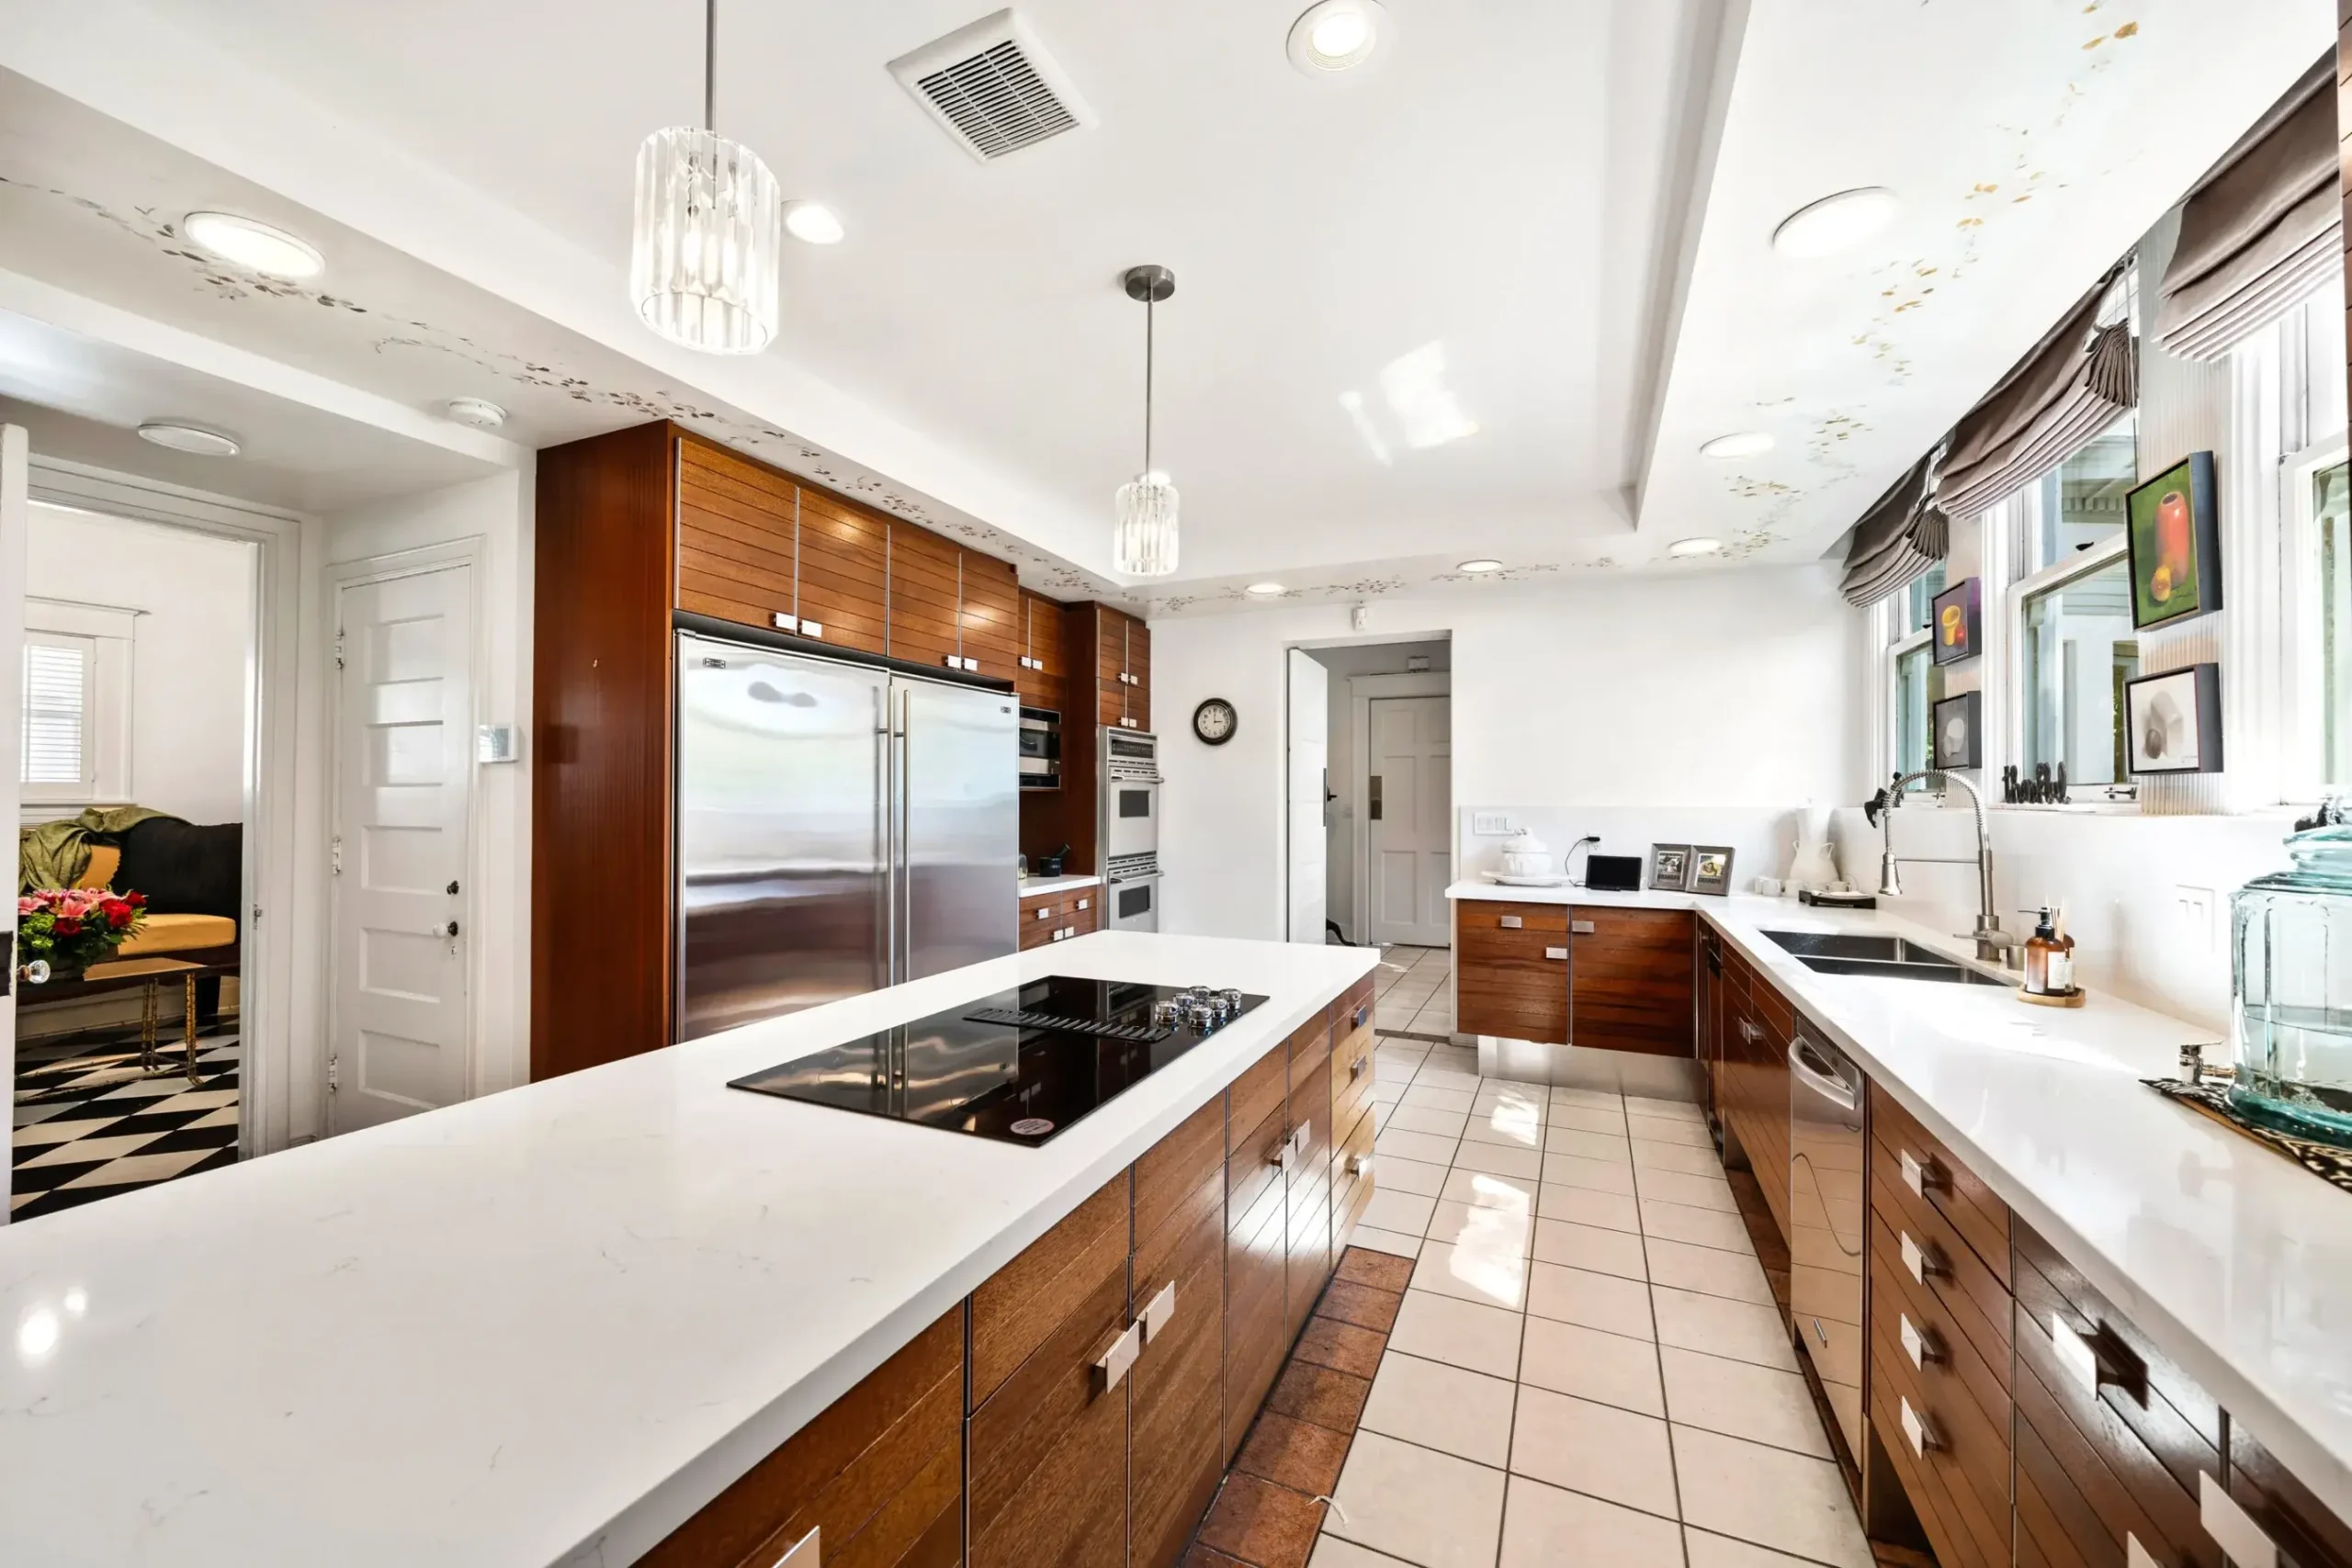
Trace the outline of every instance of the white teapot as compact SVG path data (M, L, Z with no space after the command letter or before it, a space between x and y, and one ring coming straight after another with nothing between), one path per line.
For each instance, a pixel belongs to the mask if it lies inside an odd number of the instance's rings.
M1503 875L1530 878L1548 876L1554 873L1553 858L1547 847L1530 831L1522 829L1503 845L1501 854Z

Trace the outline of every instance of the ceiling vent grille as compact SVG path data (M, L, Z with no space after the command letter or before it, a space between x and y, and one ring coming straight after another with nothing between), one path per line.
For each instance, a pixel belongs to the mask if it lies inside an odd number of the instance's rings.
M960 145L985 164L1075 129L1095 125L1097 118L1016 12L1006 8L889 62L889 70Z

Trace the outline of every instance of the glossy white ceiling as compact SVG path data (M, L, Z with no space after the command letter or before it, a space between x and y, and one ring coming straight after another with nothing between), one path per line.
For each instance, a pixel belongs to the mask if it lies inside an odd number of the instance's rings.
M1146 259L1174 267L1180 289L1161 314L1159 457L1184 490L1184 570L1150 590L1165 609L1226 608L1264 577L1312 598L1455 588L1454 561L1491 555L1521 577L1657 567L1668 541L1699 532L1733 540L1733 560L1816 556L2334 36L2328 0L1388 0L1394 35L1361 73L1309 81L1283 56L1294 0L1209 0L1157 8L1043 0L1020 6L1102 123L985 167L951 144L888 74L887 60L982 14L986 0L721 2L720 125L766 155L790 194L828 200L850 226L838 248L788 247L784 341L750 362L697 357L653 340L624 301L631 157L645 130L698 112L700 6L690 0L424 0L374 8L271 0L87 0L73 8L7 5L0 62L55 91L44 105L0 93L0 179L38 160L62 197L0 188L0 263L419 405L462 391L511 403L526 440L551 440L680 409L708 413L721 436L998 541L1033 580L1105 572L1110 493L1138 460L1141 310L1117 292L1118 271ZM224 187L328 249L327 292L434 328L431 348L277 299L224 304L108 230L170 220ZM1903 192L1905 217L1882 242L1835 262L1787 266L1765 244L1774 222L1807 199L1859 183ZM1761 426L1782 437L1770 458L1725 468L1696 457L1706 436ZM104 186L108 215L62 216L79 184ZM127 121L126 141L79 123L44 140L40 124L78 116ZM1416 448L1408 424L1456 438Z

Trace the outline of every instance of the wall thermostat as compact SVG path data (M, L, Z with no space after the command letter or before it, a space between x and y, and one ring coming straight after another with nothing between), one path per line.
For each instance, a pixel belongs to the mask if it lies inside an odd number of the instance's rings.
M481 724L477 729L477 761L481 763L510 763L519 761L519 734L517 727L510 723Z

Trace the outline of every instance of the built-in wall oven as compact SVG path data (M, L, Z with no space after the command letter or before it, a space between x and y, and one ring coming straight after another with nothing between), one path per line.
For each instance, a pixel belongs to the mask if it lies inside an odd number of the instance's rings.
M1863 1173L1867 1156L1863 1106L1865 1078L1860 1069L1801 1021L1786 1049L1791 1077L1791 1308L1798 1337L1818 1377L1851 1457L1861 1461L1865 1227Z
M1105 921L1111 930L1158 931L1158 835L1162 782L1157 761L1158 740L1154 734L1104 728L1101 729L1099 836L1105 877Z
M1024 706L1020 709L1018 728L1019 757L1019 783L1022 789L1056 789L1061 784L1061 726L1059 715L1054 711Z

